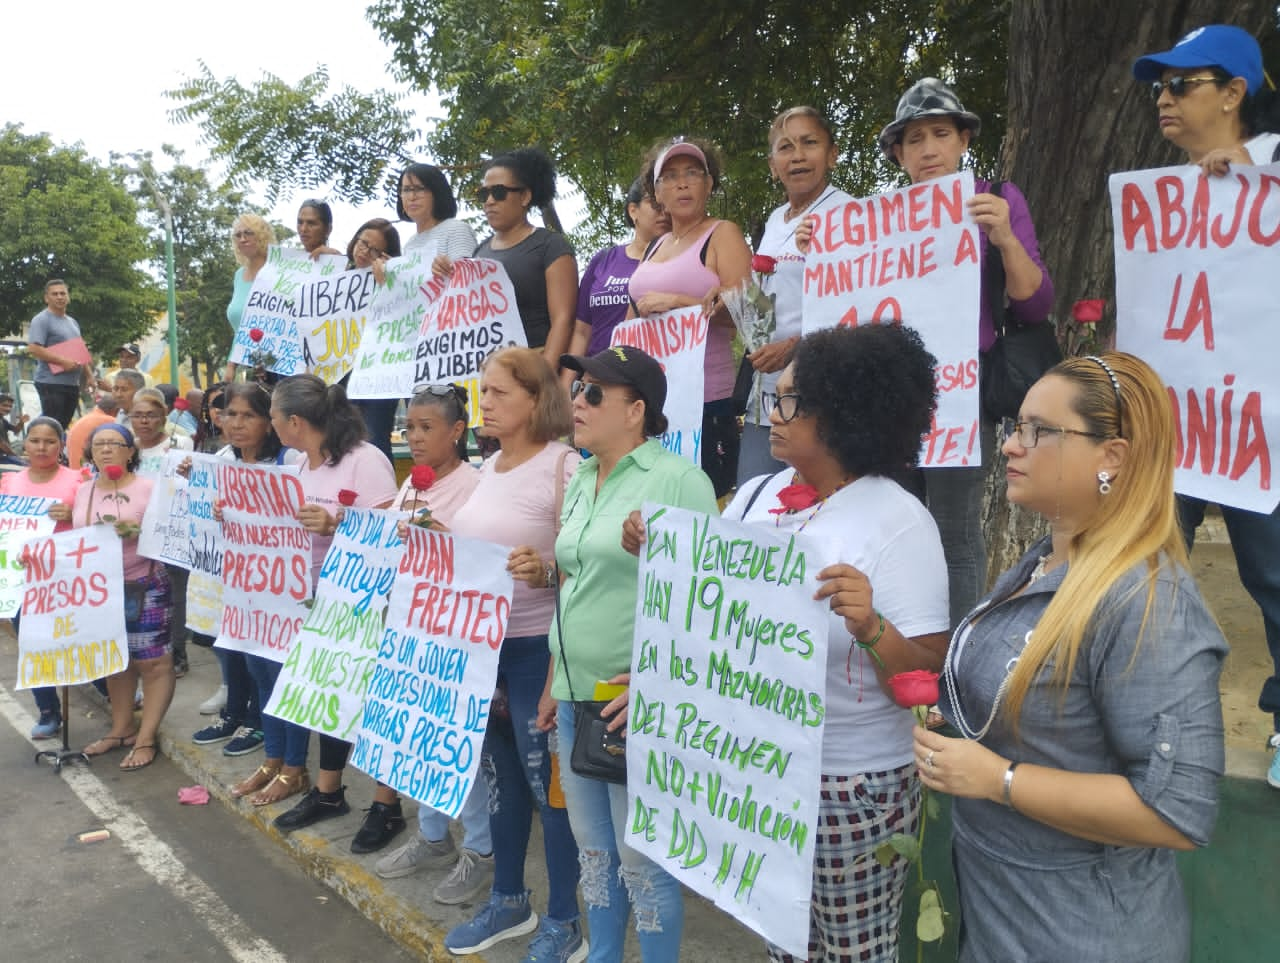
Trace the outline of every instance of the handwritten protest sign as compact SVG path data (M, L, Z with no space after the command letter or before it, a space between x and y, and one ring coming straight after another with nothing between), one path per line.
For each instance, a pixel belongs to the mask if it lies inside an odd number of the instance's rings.
M232 343L229 360L238 365L254 366L259 359L272 358L263 367L285 376L305 372L303 346L296 318L297 307L295 300L301 286L310 279L339 275L345 267L346 259L338 255L320 255L313 260L303 249L269 246L267 261L258 272ZM261 340L255 342L251 336L254 330L262 332Z
M455 818L477 779L482 745L496 680L499 652L510 612L513 583L505 568L510 548L411 526L388 608L386 621L350 763L397 791Z
M300 285L294 297L295 321L303 341L303 360L307 371L321 378L327 384L335 384L351 370L366 321L369 304L375 289L375 280L371 269L365 268L318 278Z
M186 523L190 572L187 588L187 628L204 635L217 636L223 610L221 573L222 569L221 525L214 517L213 510L217 497L217 467L227 461L213 455L197 453L190 455L192 462L186 485Z
M22 560L23 548L30 540L51 535L56 525L48 516L48 508L58 501L52 498L32 497L0 494L0 617L11 618L19 611L26 581L26 572Z
M527 346L527 338L516 305L515 293L505 269L499 262L485 259L457 259L446 287L430 305L423 319L415 353L414 385L456 383L466 386L473 399L478 399L480 369L485 357L499 348L513 345ZM469 405L473 426L480 423L479 406Z
M164 454L159 474L155 476L151 497L145 510L138 539L138 551L140 555L187 569L191 568L191 543L188 530L188 513L187 480L178 473L178 468L192 453L172 450Z
M1280 499L1280 488L1273 487L1270 441L1280 437L1280 388L1275 377L1274 345L1280 320L1275 278L1280 233L1280 166L1232 166L1229 176L1208 178L1192 167L1118 173L1110 177L1116 256L1117 348L1144 358L1167 384L1177 426L1176 490L1183 494L1262 513L1272 513Z
M129 662L123 595L123 559L120 538L110 525L93 525L35 540L27 544L27 577L19 635L19 663L18 688L86 683L122 671Z
M611 346L634 346L658 360L663 367L667 380L667 399L663 411L670 425L662 438L664 448L689 459L695 464L701 464L701 443L704 397L705 354L708 322L699 308L687 308L623 322L615 328L611 337Z
M345 740L359 721L366 691L383 635L383 616L404 548L396 525L407 513L347 508L324 560L315 591L315 599L302 629L291 644L266 713Z
M445 282L431 276L432 251L415 250L401 257L386 261L386 283L375 288L367 309L368 319L361 335L348 388L349 397L359 399L396 399L409 397L413 392L416 371L415 350L426 309L446 287Z
M974 176L966 171L851 202L820 213L804 272L803 328L806 333L832 326L901 321L916 329L938 362L935 372L939 395L934 425L921 444L920 465L932 467L960 467L981 465L984 454L979 440L978 323L981 295L980 238L978 229L966 212L966 202L974 195Z
M311 536L296 519L297 510L305 502L299 478L274 466L257 466L223 462L217 466L217 488L221 511L222 578L224 606L215 645L283 662L308 613L304 603L311 598Z
M690 511L644 504L647 538L640 565L627 746L629 814L625 842L770 940L801 957L806 955L824 716L828 613L825 603L814 601L820 549L803 535L787 535Z

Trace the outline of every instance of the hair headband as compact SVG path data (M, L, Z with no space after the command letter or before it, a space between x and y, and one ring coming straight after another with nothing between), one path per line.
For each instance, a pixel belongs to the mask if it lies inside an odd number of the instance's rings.
M1123 406L1120 385L1117 377L1111 366L1100 357L1092 355L1084 357L1085 359L1096 363L1104 370L1110 381L1116 397L1117 409L1118 435L1123 438Z

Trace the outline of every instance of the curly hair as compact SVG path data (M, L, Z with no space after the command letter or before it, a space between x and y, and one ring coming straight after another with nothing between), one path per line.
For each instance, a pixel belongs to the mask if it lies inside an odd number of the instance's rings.
M640 177L646 197L656 197L656 187L654 169L659 159L671 148L680 143L687 143L697 148L706 159L705 169L711 180L711 186L713 191L719 187L723 168L721 157L718 149L712 142L698 138L681 136L662 140L651 146L642 160Z
M244 229L252 231L258 242L264 257L268 247L276 243L276 239L274 230L264 217L254 213L246 212L237 216L232 225L232 234L238 229ZM233 238L232 247L235 259L240 266L248 266L248 260L240 251Z
M815 416L818 436L846 471L856 475L889 475L916 464L922 437L930 429L938 399L934 371L937 362L914 329L896 323L830 328L807 335L798 344L793 361L793 380L801 411Z
M496 155L483 165L482 174L493 168L505 168L514 174L519 186L527 188L530 192L531 203L538 208L546 207L555 197L557 176L553 161L542 149L534 147L524 147Z

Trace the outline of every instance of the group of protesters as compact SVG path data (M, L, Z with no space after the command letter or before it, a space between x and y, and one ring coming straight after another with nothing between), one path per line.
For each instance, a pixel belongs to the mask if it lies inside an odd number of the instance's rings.
M397 185L396 214L417 229L404 246L389 219L362 224L345 253L382 282L389 258L421 248L442 277L469 256L500 261L510 278L529 347L503 347L482 365L479 432L493 453L476 467L468 459L469 394L455 385L422 385L406 403L405 439L414 465L432 469L425 502L438 529L507 546L514 594L498 668L499 711L487 721L482 772L462 810L460 847L445 816L419 804L417 833L375 861L383 877L448 868L432 896L446 905L485 901L444 943L456 955L529 936L528 961L620 960L630 917L646 962L680 957L683 889L665 869L627 845L627 787L573 772L566 755L584 718L575 708L600 680L621 689L601 711L611 732L626 733L643 501L714 514L731 491L724 518L827 540L839 561L817 572L817 596L829 606L826 701L807 959L895 960L908 862L871 858L889 838L917 831L924 787L951 795L964 960L1060 958L1064 947L1085 960L1188 959L1190 923L1173 853L1209 843L1225 756L1218 681L1227 647L1189 572L1188 549L1205 505L1174 495L1175 423L1161 378L1139 357L1114 351L1061 361L1030 388L1014 420L981 419L982 451L1007 458L1008 500L1043 515L1051 530L987 590L982 528L983 468L914 468L938 404L934 357L910 322L803 332L803 270L816 216L853 200L829 182L838 160L833 128L814 108L782 111L768 129L768 164L786 199L770 216L756 252L774 259L775 337L737 366L725 293L747 277L753 255L739 227L708 213L722 170L711 143L681 136L653 147L624 199L631 239L594 255L581 276L567 240L529 219L555 196L555 167L542 151L524 147L487 161L478 197L492 234L478 245L442 172L424 163L407 167ZM296 518L311 535L313 583L347 507L416 511L420 494L411 479L398 487L389 448L395 402L358 401L309 373L278 379L228 365L226 382L208 390L194 413L195 439L166 428L167 399L122 370L102 418L74 452L58 419L40 416L26 425L26 469L3 477L4 493L53 496L60 529L110 520L124 536L129 668L107 679L112 725L85 753L125 751L124 771L150 766L172 691L184 592L172 569L139 555L129 526L140 523L160 457L170 448L194 448L247 464L292 466L306 499ZM1256 41L1237 27L1209 26L1134 64L1134 77L1152 85L1162 133L1209 177L1272 160L1280 144L1275 104ZM193 738L237 756L263 748L263 762L230 790L259 808L293 800L274 822L284 832L350 813L342 779L353 745L322 733L314 778L307 764L310 730L267 713L281 663L216 647L223 683L201 709L219 717ZM967 213L981 233L981 261L1001 260L1004 292L984 291L976 326L982 352L996 344L999 305L1026 324L1047 319L1055 296L1025 197L1014 184L978 180ZM708 317L700 467L662 447L669 385L661 364L640 349L610 345L612 329L629 319L692 307ZM957 173L980 120L945 83L926 77L904 93L878 144L914 184ZM1223 507L1245 583L1262 608L1276 669L1259 702L1280 727L1280 599L1277 518ZM239 268L227 320L236 328L274 236L265 220L245 213L232 229ZM941 674L940 710L950 729L925 728L893 700L887 679L917 669ZM351 850L381 852L407 825L396 790L380 783ZM303 203L297 233L310 254L331 254L332 212L321 200ZM534 910L524 868L535 812L541 824L548 889L543 913ZM58 711L49 691L36 694L46 735ZM58 463L63 453L89 459L83 472ZM40 361L64 364L53 341ZM798 958L769 943L772 960Z

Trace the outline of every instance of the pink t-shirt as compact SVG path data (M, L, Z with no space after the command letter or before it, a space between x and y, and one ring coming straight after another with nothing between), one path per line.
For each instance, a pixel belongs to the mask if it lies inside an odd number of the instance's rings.
M340 508L339 492L345 489L356 492L355 507L384 507L390 504L397 494L394 469L384 453L367 442L361 442L336 464L326 462L316 469L309 468L306 455L302 454L299 476L305 500L309 504L323 505L332 515ZM313 535L313 585L317 577L333 537Z
M581 459L577 452L561 442L551 442L529 460L506 472L496 471L497 455L489 459L480 467L480 481L472 495L456 512L449 527L455 533L513 547L527 545L535 548L546 561L553 558L557 524L555 471L563 455L563 491ZM517 579L514 583L513 603L506 634L508 638L547 635L554 611L554 592L550 589L533 589Z
M28 469L0 474L0 493L22 497L44 497L53 498L63 503L74 504L77 492L83 480L81 473L68 467L59 465L54 476L46 482L38 483L31 480ZM66 531L73 526L69 522L58 522L54 532Z
M132 481L116 490L116 485L104 478L82 484L76 493L73 514L73 527L80 527L104 522L102 516L113 516L116 520L140 524L152 493L153 483L151 479L135 475ZM152 560L137 554L138 541L136 537L122 539L124 577L130 581L146 577L153 564Z
M458 510L468 499L480 482L481 473L470 464L462 463L448 474L434 482L426 492L417 492L413 490L411 478L406 479L399 492L393 507L398 510L411 511L425 507L429 509L433 517L449 527Z

